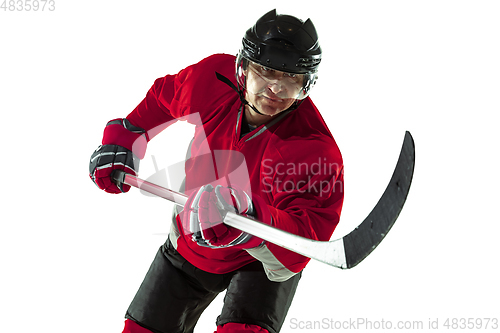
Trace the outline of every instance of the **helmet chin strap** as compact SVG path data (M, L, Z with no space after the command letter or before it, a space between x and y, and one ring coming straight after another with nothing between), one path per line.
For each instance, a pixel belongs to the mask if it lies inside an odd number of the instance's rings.
M258 109L248 102L244 105L248 105L252 110L260 115L271 117L272 117L272 115L268 115L264 114L259 111L258 110Z
M215 72L217 79L221 81L226 84L236 92L239 96L240 101L246 106L247 105L254 111L258 114L265 116L272 117L274 116L267 115L260 112L256 107L251 104L245 99L243 91L238 89L228 78L217 72ZM291 105L288 109L283 111L291 111L297 109L300 104L303 101L297 101Z
M264 114L257 110L257 108L251 104L245 99L243 91L238 89L228 78L217 72L215 72L216 74L217 79L221 81L226 84L236 92L238 93L240 100L244 105L248 105L251 109L260 115L267 116L271 117L271 116Z

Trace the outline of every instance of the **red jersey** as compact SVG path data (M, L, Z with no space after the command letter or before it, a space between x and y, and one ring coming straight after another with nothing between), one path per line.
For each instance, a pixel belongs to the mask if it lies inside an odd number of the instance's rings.
M265 124L242 136L242 125L246 126L242 104L237 93L216 77L216 71L230 79L235 85L235 56L218 54L209 57L183 70L176 75L170 75L157 79L145 98L127 117L131 123L148 131L148 141L174 121L182 118L196 125L195 134L190 150L191 158L186 161L186 195L208 183L226 185L236 184L249 193L260 196L267 204L272 216L273 226L310 239L328 241L339 221L343 200L343 164L341 154L332 136L320 114L310 98L306 98L297 109L280 113ZM213 249L200 246L183 232L181 222L177 224L169 236L181 255L194 265L206 271L214 273L227 273L257 259L262 262L269 278L276 281L285 280L305 267L310 259L266 242L257 248L243 250L230 247Z

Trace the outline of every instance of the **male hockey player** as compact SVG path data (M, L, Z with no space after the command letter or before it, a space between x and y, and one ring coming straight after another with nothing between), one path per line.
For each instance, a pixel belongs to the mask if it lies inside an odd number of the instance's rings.
M216 322L218 332L279 332L291 303L302 271L309 259L220 223L225 210L232 210L284 230L316 240L328 241L339 220L343 199L343 161L337 145L318 111L308 96L316 80L321 51L314 25L310 20L304 22L292 16L278 15L274 9L263 16L244 35L242 47L237 57L221 54L213 55L173 75L157 79L142 102L125 118L110 121L105 128L102 144L91 157L90 176L99 188L111 193L127 192L130 186L114 183L110 176L113 170L119 169L134 174L138 171L134 159L144 157L147 142L170 124L180 118L197 125L185 167L185 192L189 197L183 211L177 215L165 244L161 246L135 297L127 310L124 333L146 332L165 333L192 332L201 313L220 292L226 291L223 309Z

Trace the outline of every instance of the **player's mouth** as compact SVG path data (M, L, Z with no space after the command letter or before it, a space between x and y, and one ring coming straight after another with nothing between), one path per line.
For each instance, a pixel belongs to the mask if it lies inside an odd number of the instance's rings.
M275 96L262 95L263 98L272 102L279 103L283 102L284 100L279 98Z

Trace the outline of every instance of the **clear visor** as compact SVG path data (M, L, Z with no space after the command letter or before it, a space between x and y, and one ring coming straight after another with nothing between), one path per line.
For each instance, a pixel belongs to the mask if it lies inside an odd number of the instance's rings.
M303 99L307 97L317 78L317 73L309 74L298 74L280 71L258 64L247 59L244 59L247 63L244 70L240 69L239 72L243 72L246 78L245 87L247 91L255 95L268 95L270 94L280 99Z

